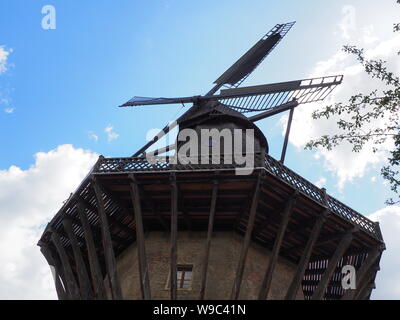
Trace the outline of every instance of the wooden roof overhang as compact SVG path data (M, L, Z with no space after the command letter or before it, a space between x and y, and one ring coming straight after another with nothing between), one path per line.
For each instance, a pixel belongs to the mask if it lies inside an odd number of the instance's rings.
M107 274L105 256L102 244L102 228L98 211L98 203L93 187L95 183L100 186L103 202L109 225L113 250L116 257L136 240L136 224L130 188L133 178L138 187L144 231L159 230L170 231L171 209L171 175L176 179L177 193L177 230L206 231L208 226L214 182L218 184L213 231L232 230L244 235L246 232L258 175L262 173L259 197L251 239L272 251L280 226L285 205L297 190L298 196L289 218L280 249L279 255L298 265L301 260L315 223L323 213L328 213L311 253L302 280L302 287L306 298L311 298L328 266L329 261L346 233L353 229L353 238L336 268L327 288L325 299L337 299L343 296L344 292L340 285L341 273L340 265L352 264L359 270L371 250L384 245L379 226L334 198L327 195L324 190L317 187L292 171L273 158L267 155L265 161L265 166L256 168L251 175L236 175L234 166L209 164L195 167L188 165L171 165L167 163L150 164L143 158L105 158L101 156L90 173L47 226L39 242L39 246L47 246L54 251L54 245L51 237L53 232L59 234L61 243L70 260L75 260L70 240L63 227L63 221L67 219L72 222L72 230L88 266L88 260L84 232L79 218L78 205L80 203L91 227L102 274ZM373 271L369 282L373 283L379 262L378 258L372 267ZM73 272L77 272L72 265Z

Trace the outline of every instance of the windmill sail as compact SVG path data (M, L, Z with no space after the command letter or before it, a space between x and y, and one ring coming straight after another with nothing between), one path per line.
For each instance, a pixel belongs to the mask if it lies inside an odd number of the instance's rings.
M226 106L242 113L253 112L258 112L258 114L250 116L248 120L254 122L287 110L292 110L300 104L323 100L334 88L342 82L343 76L341 75L285 82L253 86L242 87L238 87L266 57L275 47L293 26L295 22L278 24L273 28L237 61L214 82L215 86L204 96L179 97L175 98L153 97L143 97L135 96L120 107L148 105L187 103L192 103L196 106L206 105L208 101L218 101ZM140 155L149 147L157 141L157 136L135 153L134 156ZM165 134L169 132L170 128L168 124L160 133ZM190 114L195 109L191 108L184 115ZM220 90L223 87L228 88Z
M133 98L129 100L120 107L135 106L148 105L167 104L184 103L195 102L196 100L199 96L186 97L172 98L168 98L158 97L160 98L146 97L134 96Z
M214 83L218 85L228 85L232 87L237 87L244 81L275 47L291 28L295 22L289 22L291 23L278 24L273 28L251 48L238 60L216 80Z
M313 102L322 100L338 85L342 82L343 76L341 75L332 76L299 80L277 83L220 90L220 94L215 95L169 98L134 97L121 106L129 106L152 105L162 104L193 103L197 101L218 101L242 113L267 110L295 99L299 104Z
M278 83L238 88L222 90L219 95L208 97L204 97L212 100L216 100L242 113L267 110L296 99L299 104L313 102L322 100L338 85L342 82L343 75L331 76Z

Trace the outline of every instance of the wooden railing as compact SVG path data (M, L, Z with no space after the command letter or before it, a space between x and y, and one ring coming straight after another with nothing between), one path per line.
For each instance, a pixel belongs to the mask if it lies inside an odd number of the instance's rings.
M332 197L327 195L324 201L324 191L288 168L275 159L268 155L266 155L263 167L271 174L280 180L292 186L308 197L330 210L334 214L338 215L348 221L352 224L357 226L378 240L382 240L382 236L378 225L364 216ZM219 169L234 169L240 167L234 164L225 164L222 160L220 164L214 164L216 163L192 165L194 164L172 164L168 162L157 162L153 164L148 162L146 158L140 157L129 157L125 158L100 158L92 172L96 174L113 173L124 173L154 171L167 171L178 170L186 171L202 169L214 170ZM263 164L255 158L256 168L259 164Z
M267 170L277 177L295 187L314 200L325 206L335 214L336 214L356 225L376 238L382 241L382 236L378 227L375 223L331 196L327 195L326 204L324 201L324 194L322 190L310 182L283 165L278 161L267 154L265 164Z

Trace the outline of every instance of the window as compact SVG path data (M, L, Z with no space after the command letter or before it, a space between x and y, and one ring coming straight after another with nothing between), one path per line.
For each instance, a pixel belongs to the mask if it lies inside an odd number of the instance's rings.
M193 265L177 265L177 289L190 289L192 284L192 275ZM170 280L170 276L169 274L166 289L169 289L171 281Z
M177 288L180 289L187 289L191 287L192 279L192 272L193 266L191 265L178 265L177 268Z

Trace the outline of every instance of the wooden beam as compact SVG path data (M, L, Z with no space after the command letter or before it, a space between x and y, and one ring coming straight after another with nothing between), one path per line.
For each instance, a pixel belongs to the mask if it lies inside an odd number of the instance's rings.
M80 288L81 298L85 300L92 299L93 297L92 289L85 262L84 261L80 247L79 247L77 239L73 231L72 222L68 218L64 218L63 223L64 230L65 230L70 241L73 252L76 267L76 271L78 275L79 286Z
M100 299L106 299L106 296L103 277L98 257L95 243L92 230L89 222L87 217L85 213L85 207L83 202L79 200L77 205L77 209L81 224L84 234L88 255L90 271L95 298Z
M244 201L239 214L238 214L236 218L233 226L233 230L236 230L240 224L242 220L246 215L248 210L246 209L251 205L252 199L252 191L254 191L250 189L248 193L248 195Z
M55 286L57 294L59 300L66 300L68 297L67 293L61 281L60 276L60 268L59 263L56 263L47 245L41 243L40 248L40 249L43 255L47 261L50 267L52 266L54 269L54 275L53 273L54 278Z
M293 235L306 229L313 226L315 223L316 219L315 217L311 217L304 222L297 226L296 226L292 229L287 231L286 235L289 237L293 236Z
M356 289L347 289L347 290L342 297L341 300L353 300L358 291L357 287L358 289L365 282L368 277L368 271L379 258L381 254L384 249L384 246L377 246L369 251L367 257L364 261L359 269L357 270L356 275Z
M91 230L93 233L93 238L96 244L96 242L97 242L101 243L101 236L102 232L101 230L101 226L91 225ZM113 238L112 241L116 243L118 244L116 245L128 245L127 240L122 238L117 235L113 234ZM93 214L97 215L97 209L92 209L95 207L89 207L87 206L85 201L81 201L81 198L79 198L79 203L80 201L83 209L83 210L86 208L90 210ZM70 217L69 217L73 223L80 225L82 225L81 220L76 218L72 216ZM114 226L114 224L115 220L111 219L110 218L111 221L109 222L111 222L109 226L110 228ZM77 236L78 240L84 240L83 236L81 237ZM134 230L132 229L128 229L132 232ZM77 206L78 208L78 203Z
M295 205L299 193L297 189L287 202L284 211L282 215L281 221L277 235L274 242L274 245L267 269L262 283L260 289L258 299L263 300L267 299L271 284L274 270L277 263L281 246L286 230L289 219Z
M66 293L66 300L70 299L70 294L66 285L66 279L63 266L60 259L56 249L54 245L50 246L50 244L46 244L46 248L47 248L51 256L52 257L58 272L60 281L64 290ZM50 239L51 241L51 237L50 235Z
M363 287L355 297L356 300L365 300L371 295L372 291L372 290L376 288L375 282L372 279L373 276L372 275L370 282L366 283L365 287L364 285Z
M162 216L158 210L158 209L155 204L156 201L153 199L151 195L142 188L141 191L142 198L143 200L150 209L150 210L154 216L155 215L165 231L168 232L170 231L170 226L167 222L164 216ZM160 181L159 184L166 183Z
M200 300L204 300L207 278L207 274L209 259L210 250L212 234L213 230L215 213L217 197L218 188L218 184L217 180L214 180L213 185L211 203L210 208L210 212L208 224L207 239L206 238L205 250L203 259L202 278L200 294Z
M178 207L179 207L185 223L187 230L189 230L190 231L192 227L191 219L187 211L185 206L184 201L183 191L178 189Z
M178 193L176 179L174 172L170 175L171 181L171 225L170 254L170 286L171 300L177 300L177 223L177 219L178 207L177 209L178 201Z
M65 283L69 295L69 299L74 300L81 298L78 285L77 285L75 277L73 273L69 259L67 254L62 244L59 236L57 232L53 229L52 230L51 239L54 245L61 260L62 265L64 272L66 283Z
M377 263L370 267L369 273L370 277L369 280L366 280L367 284L367 286L358 290L355 296L355 300L365 300L369 298L372 293L372 290L376 288L375 280L376 278L377 273L380 269L379 263Z
M122 213L125 217L133 218L131 214L128 211L126 207L122 205L122 203L109 192L109 190L102 185L99 185L101 191L105 194L106 194L108 198L112 200L112 202L118 205L119 209L118 213ZM128 234L133 232L134 230L122 223L115 218L111 216L108 217L109 222L109 226L110 230L115 224L119 229L124 229L122 230L128 233ZM84 202L85 206L93 212L97 212L98 211L96 207L91 204L90 202L83 198L80 198L80 201ZM113 235L114 240L113 238L112 240L120 243L124 243L125 241L121 238L116 235Z
M290 110L287 125L286 132L284 142L282 149L280 161L283 165L285 159L287 147L291 126L292 120L293 118L294 108L293 106Z
M104 185L99 185L100 188L102 192L106 194L109 199L120 208L120 211L123 215L128 217L132 217L132 215L129 211L124 203L117 197L113 194L111 190Z
M140 197L138 185L136 180L133 174L129 175L131 180L130 187L131 197L134 210L134 214L136 226L136 239L138 250L139 273L140 279L141 289L142 295L142 299L146 300L150 300L151 296L149 276L148 267L146 256L143 223L141 206L140 201Z
M102 196L102 192L98 183L94 177L93 180L93 186L96 197L97 203L98 213L100 218L102 234L102 240L107 272L110 280L111 292L113 300L122 300L122 294L117 272L117 268L115 256L107 217L105 210L103 197Z
M152 214L156 216L158 221L159 221L163 228L166 233L169 232L170 232L170 225L166 222L164 217L158 210L158 208L153 205L151 208L151 210Z
M267 226L271 223L270 219L267 218L269 217L264 217L264 219L259 225L254 228L254 237L256 237L264 231Z
M325 223L329 210L325 210L318 218L315 223L307 243L304 251L297 267L296 273L285 296L285 300L293 300L296 298L299 287L300 287L303 276L306 269L316 242L318 238L323 225Z
M338 239L340 239L347 233L345 232L336 232L334 233L319 237L317 242L315 243L314 248L319 247ZM299 249L303 248L305 246L302 244L285 249L283 253L284 255L288 255L294 252Z
M326 289L333 274L334 273L338 263L343 256L346 251L351 243L353 239L353 233L357 231L357 229L353 229L347 233L346 233L340 241L333 255L329 260L327 268L323 274L319 283L311 298L313 300L322 300L325 295Z
M372 289L376 288L375 287L375 283L374 282L376 274L380 267L375 264L373 264L364 276L364 278L360 286L357 287L355 291L356 291L354 296L353 299L356 300L365 300L367 295L371 294Z
M280 225L281 221L279 218L275 218L275 216L279 216L279 214L283 211L285 206L281 206L283 207L279 209L274 209L271 211L262 212L264 213L263 220L256 226L255 227L253 233L254 237L256 237L266 230L264 229L274 224L276 225Z
M240 255L235 278L231 293L230 300L237 300L239 296L240 290L241 285L244 271L245 263L249 247L255 219L258 203L259 198L261 181L262 177L262 171L260 171L256 182L250 212L248 223L244 239L244 241Z

